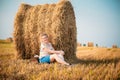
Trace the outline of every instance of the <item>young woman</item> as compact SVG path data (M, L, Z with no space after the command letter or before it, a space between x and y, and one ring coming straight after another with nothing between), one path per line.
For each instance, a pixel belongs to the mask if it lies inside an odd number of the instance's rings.
M65 61L64 60L64 56L63 58L64 53L61 49L60 51L54 50L54 49L49 41L48 35L46 34L41 34L40 37L40 43L41 41L40 49L39 62L42 63L50 63L56 61L59 63L66 65L71 65Z

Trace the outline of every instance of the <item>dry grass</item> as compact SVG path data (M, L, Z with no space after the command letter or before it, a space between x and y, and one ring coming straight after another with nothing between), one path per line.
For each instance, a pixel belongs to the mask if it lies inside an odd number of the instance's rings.
M78 53L77 54L77 58L78 56L80 60L75 62L73 66L67 66L61 65L57 63L53 64L40 64L33 62L32 62L29 60L25 60L17 59L16 61L15 57L16 51L15 51L13 43L9 43L2 41L0 41L0 80L119 80L120 78L120 49L114 48L116 49L110 48L97 48L81 47L77 48Z
M108 59L106 60L111 59L119 59L120 57L120 48L103 48L97 47L99 48L95 47L78 47L77 50L77 54L76 54L79 59L86 59L84 58L89 59L87 58L92 59L98 60L96 59L101 60Z

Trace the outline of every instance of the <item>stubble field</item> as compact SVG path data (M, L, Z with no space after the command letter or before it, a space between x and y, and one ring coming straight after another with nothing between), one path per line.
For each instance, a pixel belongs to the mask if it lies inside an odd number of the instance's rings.
M57 63L47 64L39 64L34 61L28 60L24 60L16 59L16 52L13 43L7 42L3 40L0 40L0 80L120 80L120 48L109 48L91 47L77 47L77 50L76 55L79 60L72 60L74 61L73 65L69 66L62 65Z

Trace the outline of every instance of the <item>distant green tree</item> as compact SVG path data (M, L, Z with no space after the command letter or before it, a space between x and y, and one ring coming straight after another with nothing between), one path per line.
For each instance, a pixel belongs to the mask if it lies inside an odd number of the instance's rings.
M83 44L83 46L86 46L86 44Z
M96 47L98 47L98 44L96 44Z

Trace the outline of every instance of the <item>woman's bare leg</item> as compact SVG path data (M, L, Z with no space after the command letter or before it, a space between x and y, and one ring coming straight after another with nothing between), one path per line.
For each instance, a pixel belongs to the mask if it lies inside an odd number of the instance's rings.
M57 54L52 54L54 55L50 55L50 59L52 63L55 59L58 63L59 63L67 65L68 65L70 64L66 62L59 57L58 56Z

